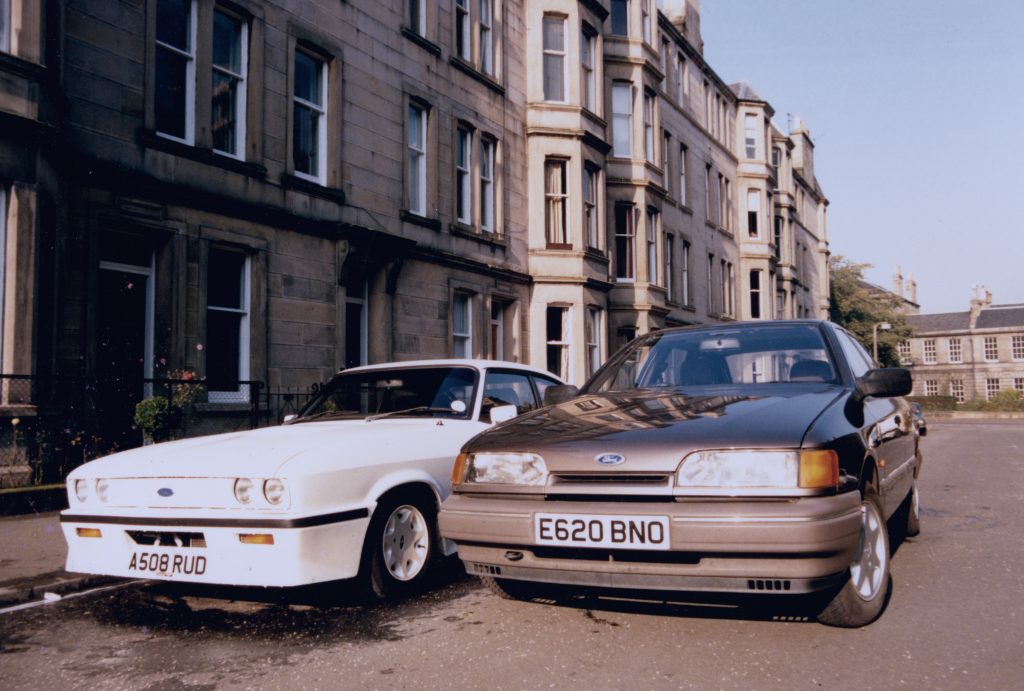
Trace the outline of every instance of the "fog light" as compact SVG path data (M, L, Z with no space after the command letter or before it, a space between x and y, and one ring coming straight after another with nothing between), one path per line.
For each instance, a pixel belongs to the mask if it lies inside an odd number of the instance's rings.
M252 503L254 483L249 478L237 478L234 484L234 495L237 501L242 504L247 504Z
M274 536L271 534L239 534L239 539L241 543L245 544L274 545Z
M101 530L96 528L89 528L77 527L76 532L79 537L90 538L101 538L102 536Z
M88 481L84 479L76 479L74 485L75 495L79 502L83 503L87 501L89 494L89 488Z

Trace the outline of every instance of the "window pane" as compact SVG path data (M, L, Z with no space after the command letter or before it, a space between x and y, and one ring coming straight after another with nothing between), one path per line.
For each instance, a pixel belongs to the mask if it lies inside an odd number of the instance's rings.
M320 69L323 67L321 62L302 52L296 50L295 57L295 84L294 93L296 97L318 105L322 105Z
M242 68L241 59L241 23L215 10L214 17L214 31L212 57L213 64L235 73L240 73Z
M245 255L239 252L233 252L211 249L208 259L208 305L225 308L243 309L243 271L245 264Z
M191 52L190 9L190 0L159 0L157 5L156 36L157 41L173 46L185 52Z
M155 123L157 131L179 138L186 138L186 107L188 58L157 46L155 68Z
M316 111L295 102L293 117L294 121L293 134L293 163L296 171L316 176L319 170L318 157L318 123L319 115Z
M207 314L207 342L205 346L207 379L210 391L227 391L239 389L240 328L243 314L209 310Z
M236 136L236 127L238 118L237 107L237 96L238 80L220 72L214 72L212 90L212 122L213 148L219 151L225 151L232 154L237 153Z
M611 33L615 35L627 36L628 30L628 11L629 7L628 0L611 0Z

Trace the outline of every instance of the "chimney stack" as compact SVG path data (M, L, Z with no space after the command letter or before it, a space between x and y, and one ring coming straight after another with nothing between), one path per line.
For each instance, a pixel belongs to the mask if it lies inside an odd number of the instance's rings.
M917 285L912 273L909 277L909 285L908 289L910 302L917 304L918 303L917 294Z
M901 267L897 264L893 279L893 292L903 299L904 296L904 288L903 277L901 271Z

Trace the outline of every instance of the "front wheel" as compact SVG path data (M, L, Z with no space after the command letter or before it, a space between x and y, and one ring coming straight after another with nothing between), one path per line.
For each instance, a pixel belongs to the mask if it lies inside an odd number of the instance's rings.
M859 547L849 567L848 580L818 616L818 620L825 624L840 627L853 628L867 625L879 617L885 605L891 586L889 541L886 523L883 517L878 496L872 492L863 497L861 507L861 522Z
M383 599L399 598L419 591L431 570L435 555L436 533L436 509L431 501L413 495L400 494L382 500L371 521L366 540L369 565L369 585L374 595Z
M480 576L481 581L491 592L503 599L512 600L529 600L536 596L540 589L536 584L530 582L497 578L486 576Z

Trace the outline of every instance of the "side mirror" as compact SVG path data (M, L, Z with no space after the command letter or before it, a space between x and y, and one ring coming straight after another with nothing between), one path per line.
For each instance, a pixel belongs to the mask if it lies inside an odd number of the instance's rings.
M855 395L862 400L868 397L886 398L907 395L912 391L912 378L909 370L902 368L881 368L869 370L856 381Z
M490 418L492 423L497 424L513 419L519 414L516 406L511 404L507 405L496 406L490 409Z
M544 393L543 401L544 405L555 405L573 399L579 395L579 390L577 386L573 385L555 385L547 388Z
M290 422L296 418L297 418L297 414L285 414L282 419L282 423L286 423Z

